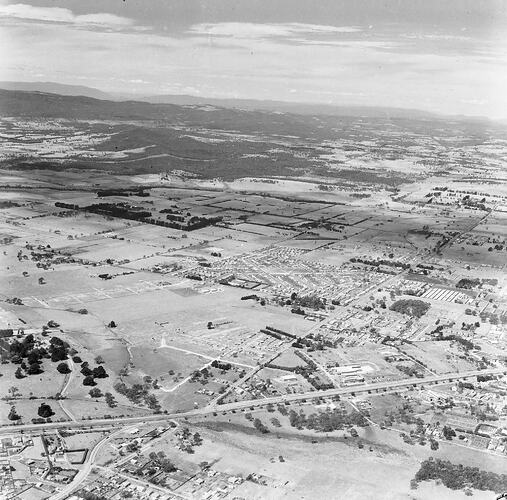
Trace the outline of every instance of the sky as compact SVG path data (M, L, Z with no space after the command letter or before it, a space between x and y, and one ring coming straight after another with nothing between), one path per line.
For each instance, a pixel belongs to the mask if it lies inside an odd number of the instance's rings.
M38 0L19 2L0 0L0 81L45 81L88 86L109 92L143 95L182 94L204 97L273 100L330 104L410 108L440 113L507 119L507 1L497 0Z

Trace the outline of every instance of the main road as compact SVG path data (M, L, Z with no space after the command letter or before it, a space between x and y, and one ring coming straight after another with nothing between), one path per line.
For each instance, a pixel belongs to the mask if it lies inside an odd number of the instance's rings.
M86 480L91 471L98 453L106 443L107 443L117 435L130 429L127 427L116 431L103 439L94 446L88 455L84 465L74 477L71 483L67 485L59 492L51 496L51 500L64 500Z
M279 404L330 397L365 394L372 394L407 388L431 385L451 383L460 380L489 375L507 375L507 367L476 370L455 373L450 373L420 378L413 378L368 384L295 394L290 394L259 399L242 401L213 406L205 407L185 412L167 414L163 413L138 417L122 417L118 418L57 422L42 424L24 424L0 427L0 435L56 429L90 428L100 426L107 426L164 421L172 419L195 417L216 413L265 407L270 404Z

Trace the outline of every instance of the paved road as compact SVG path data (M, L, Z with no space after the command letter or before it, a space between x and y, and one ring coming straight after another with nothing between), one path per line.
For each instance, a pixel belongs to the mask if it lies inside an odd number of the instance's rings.
M72 380L74 371L75 369L75 365L71 357L68 357L67 363L71 371L70 372L63 387L60 392L61 396L65 396L65 392L66 392ZM64 407L63 400L58 400L58 403L63 412L64 412L70 420L76 421L75 417L68 409Z
M102 447L119 434L128 430L128 428L123 428L106 437L96 444L95 446L88 455L86 461L81 470L77 473L72 482L64 487L64 489L50 497L50 500L63 500L69 496L74 491L86 480L91 471L98 453L102 448Z
M507 367L484 370L478 370L425 377L426 378L414 378L347 387L337 388L321 391L316 391L298 394L290 394L256 400L242 401L235 403L230 403L217 406L215 411L228 411L253 407L262 407L267 405L309 399L347 395L354 395L366 393L373 393L426 385L447 383L462 379L470 378L479 375L503 375L507 374ZM203 408L200 413L209 413L209 408ZM189 413L199 414L199 409ZM182 414L182 416L187 416L187 414Z
M26 424L0 427L0 435L10 434L29 431L37 431L66 428L67 429L92 427L108 425L129 424L162 421L173 419L206 415L216 412L222 412L247 409L252 407L258 408L273 404L306 400L328 397L363 394L368 393L380 393L393 390L432 384L441 384L474 377L478 375L507 375L507 367L482 370L477 370L418 378L414 378L349 387L336 388L322 391L315 391L297 394L290 394L281 396L223 404L215 407L206 407L185 412L168 414L159 414L137 417L125 417L119 418L86 420L74 422L70 421L45 424Z
M187 354L192 355L206 359L211 361L218 360L227 363L251 369L255 368L254 366L246 364L231 360L225 359L219 356L210 356L192 351L186 349L180 348L173 346L167 344L165 337L162 337L161 342L159 348L165 348L182 352Z
M104 445L119 434L126 432L135 427L130 427L122 428L100 441L88 455L87 460L83 467L75 477L72 482L68 485L60 492L52 496L49 500L62 500L78 489L81 484L85 481L94 467L112 472L111 470L104 467L94 465L97 455ZM166 494L170 491L132 477L122 474L115 470L114 473L146 487L152 487ZM148 443L141 448L140 453L144 453L152 447L157 442L165 438L165 432L160 437L153 440ZM118 465L122 464L136 456L138 453L131 453L115 464ZM176 493L175 496L186 498Z

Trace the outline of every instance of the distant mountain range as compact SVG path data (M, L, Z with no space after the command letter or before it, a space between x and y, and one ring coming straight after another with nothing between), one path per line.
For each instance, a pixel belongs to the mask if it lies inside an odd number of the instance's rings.
M50 93L68 96L83 96L97 99L114 100L116 98L112 95L94 88L83 86L62 84L51 82L20 82L4 81L0 83L0 89L21 91L36 92Z
M264 100L242 99L221 99L183 95L160 95L142 96L134 94L108 93L94 88L83 86L61 84L52 82L13 82L0 82L0 89L49 93L67 96L81 96L113 101L138 101L156 104L173 104L183 106L195 106L210 105L218 107L251 111L265 111L289 113L308 115L320 115L364 117L420 118L436 118L435 114L413 109L358 106L336 106L324 104L317 104Z
M17 157L9 158L3 162L8 168L73 168L96 168L130 175L174 171L183 171L202 178L236 179L244 177L303 176L389 186L393 187L412 179L409 175L388 171L356 168L340 159L350 154L355 157L391 161L408 157L413 162L417 149L421 150L420 160L447 168L466 168L468 164L481 165L485 163L479 152L472 158L462 158L456 163L456 151L464 144L468 146L485 144L505 135L505 128L494 121L463 119L427 114L410 115L405 110L401 116L384 110L373 109L376 115L368 115L369 108L334 108L334 115L325 107L310 106L305 109L313 115L303 114L301 105L287 105L281 113L271 109L244 109L244 100L239 107L224 107L178 96L179 103L155 103L139 100L111 100L79 95L63 95L40 90L58 90L46 85L34 91L0 89L0 117L15 117L29 132L32 120L70 120L69 137L79 132L90 140L96 132L107 138L102 143L90 145L92 149L109 152L109 156L90 156L70 147L65 163L40 155L33 155L32 148ZM65 92L82 94L89 91L84 87L72 87ZM429 140L438 142L439 148L424 148ZM115 151L131 151L129 155L111 156ZM337 149L342 152L334 159L332 154ZM54 130L48 130L48 137L54 136ZM23 139L16 147L23 149Z

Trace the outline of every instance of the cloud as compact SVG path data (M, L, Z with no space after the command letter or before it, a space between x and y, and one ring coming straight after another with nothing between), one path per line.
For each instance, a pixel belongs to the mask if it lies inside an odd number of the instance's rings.
M310 36L315 35L327 35L345 33L355 33L363 31L360 28L352 26L342 26L320 25L300 23L269 23L265 24L253 23L226 22L222 23L202 23L191 26L187 33L193 35L246 39L292 38L304 35Z
M143 95L162 93L186 93L211 97L229 97L386 106L417 108L446 113L479 114L507 118L507 101L506 46L487 37L474 35L471 40L463 40L454 32L436 32L434 28L422 28L412 37L407 25L367 28L298 23L204 23L191 25L184 31L163 30L142 26L129 19L102 13L77 15L65 8L39 8L19 4L0 8L0 50L2 57L0 80L58 80L64 83L84 83L107 91L136 92Z
M416 34L411 33L409 34L404 34L400 35L404 38L419 40L426 40L447 41L470 41L471 37L448 34L425 33L423 34L420 33Z
M13 4L9 5L0 6L0 18L9 19L14 19L28 21L37 21L42 23L63 24L83 28L94 28L94 27L116 29L128 27L134 24L131 19L107 13L97 13L82 15L76 15L69 9L57 7L37 7L25 4Z

